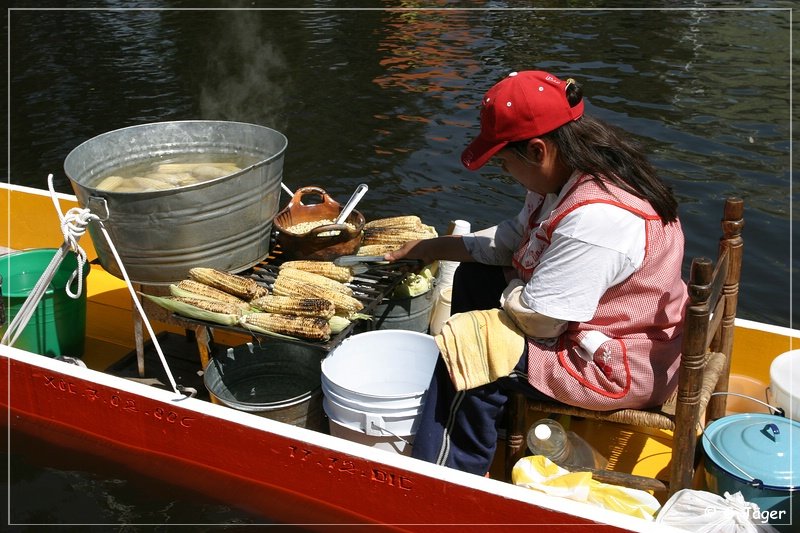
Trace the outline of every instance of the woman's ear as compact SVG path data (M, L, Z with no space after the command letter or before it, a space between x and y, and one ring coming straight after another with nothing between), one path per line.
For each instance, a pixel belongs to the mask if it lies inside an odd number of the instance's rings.
M527 157L531 163L539 165L543 164L547 153L549 149L549 147L545 141L540 138L533 138L528 142L527 149Z

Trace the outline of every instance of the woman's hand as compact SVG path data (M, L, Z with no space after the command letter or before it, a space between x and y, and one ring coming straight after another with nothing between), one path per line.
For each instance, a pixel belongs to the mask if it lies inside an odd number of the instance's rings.
M416 240L407 242L398 249L383 255L387 261L395 261L401 259L414 259L422 261L422 264L428 265L437 260L447 260L461 262L470 262L475 261L469 254L460 236L449 235L430 239Z
M399 248L393 251L386 253L383 257L388 261L394 261L402 259L417 259L422 261L426 264L428 264L434 260L427 261L424 255L424 246L420 246L421 240L415 240L413 241L409 241Z

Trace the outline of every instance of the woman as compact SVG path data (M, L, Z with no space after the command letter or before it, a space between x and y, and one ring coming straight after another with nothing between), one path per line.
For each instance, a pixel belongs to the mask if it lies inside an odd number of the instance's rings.
M682 318L687 295L681 276L684 243L675 198L636 145L618 129L585 115L581 88L571 79L564 81L542 70L513 73L487 91L482 102L480 135L462 153L462 164L476 171L492 158L528 191L522 209L516 217L473 234L409 242L386 259L417 258L427 264L438 258L462 262L454 278L451 327L436 339L443 352L430 385L412 456L481 475L488 471L496 448L497 429L510 389L591 409L641 408L662 403L676 388ZM487 365L463 360L476 355L490 359Z

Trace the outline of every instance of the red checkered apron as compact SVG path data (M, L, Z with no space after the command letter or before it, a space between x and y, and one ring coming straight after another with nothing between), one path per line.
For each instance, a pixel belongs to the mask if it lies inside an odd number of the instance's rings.
M643 218L646 224L646 252L641 268L623 282L608 289L600 300L594 317L587 322L572 322L554 346L548 346L528 338L528 380L534 387L564 403L592 409L642 408L662 403L674 390L677 384L683 314L687 298L686 287L680 276L684 250L684 238L679 221L664 225L649 203L606 182L609 191L604 190L588 176L582 176L546 220L535 229L531 219L528 241L523 243L514 255L514 265L524 281L529 281L542 254L549 244L553 232L565 215L582 206L593 203L605 203L621 207ZM592 362L582 359L575 348L589 331L598 331L611 338L595 351Z

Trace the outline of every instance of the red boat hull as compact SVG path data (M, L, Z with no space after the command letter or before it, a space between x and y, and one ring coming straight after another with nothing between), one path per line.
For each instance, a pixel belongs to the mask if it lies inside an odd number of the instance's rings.
M144 476L173 484L280 523L301 524L310 529L325 530L331 525L354 524L375 524L375 529L391 531L428 531L460 525L460 531L471 527L485 531L495 525L507 530L512 526L549 525L560 531L585 531L590 523L595 530L628 530L488 491L443 479L447 475L436 475L437 467L428 475L390 463L417 462L407 458L383 462L365 457L385 454L349 442L351 448L368 450L364 457L316 444L317 437L332 439L300 428L290 428L299 438L246 425L184 406L197 400L164 400L136 393L136 386L115 387L82 377L74 372L53 370L66 363L54 362L41 366L17 359L0 358L0 402L7 405L12 447L30 438L122 465ZM506 485L476 477L476 485ZM220 406L209 406L217 412L226 413ZM232 411L234 419L242 414Z

